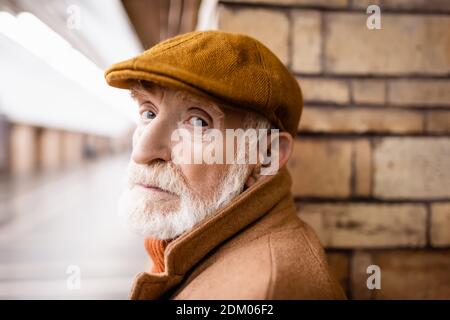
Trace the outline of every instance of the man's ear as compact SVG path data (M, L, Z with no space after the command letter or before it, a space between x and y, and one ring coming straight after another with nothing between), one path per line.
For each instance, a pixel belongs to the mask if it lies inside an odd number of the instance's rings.
M280 132L279 135L279 167L280 169L286 165L288 161L292 154L293 150L294 139L293 139L292 135L286 132Z
M268 141L266 153L271 161L263 164L259 163L253 166L250 175L245 184L247 188L252 186L255 183L262 177L261 170L268 169L271 167L276 167L280 169L286 165L292 153L294 140L291 134L284 132L278 132L278 157L272 157L275 156L271 154L271 147L272 149L271 139ZM278 160L278 166L274 165L274 164L270 162ZM276 172L272 173L276 175Z

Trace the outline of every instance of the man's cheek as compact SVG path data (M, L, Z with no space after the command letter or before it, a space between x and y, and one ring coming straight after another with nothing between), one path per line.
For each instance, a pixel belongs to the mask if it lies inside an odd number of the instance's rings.
M177 168L181 174L185 177L189 184L188 188L195 193L198 191L198 186L202 183L201 178L203 174L203 178L207 172L207 170L205 173L205 169L203 165L189 164L183 163L177 165Z
M189 187L195 194L200 195L205 195L210 194L212 190L217 183L222 180L227 170L227 166L218 164L187 164L179 165L180 170L186 179L189 183Z

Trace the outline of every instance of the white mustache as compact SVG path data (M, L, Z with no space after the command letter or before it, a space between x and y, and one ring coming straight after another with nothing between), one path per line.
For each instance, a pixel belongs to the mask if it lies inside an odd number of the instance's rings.
M173 164L169 163L158 162L148 165L141 165L134 162L130 161L127 172L128 172L128 183L130 189L139 184L148 185L159 188L170 193L180 196L187 193L189 190L183 176Z
M248 167L241 165L234 165L230 167L228 172L216 185L211 187L211 195L205 196L194 193L179 169L171 162L155 162L148 165L140 165L131 160L128 166L128 186L120 198L119 207L119 217L130 229L143 235L155 237L159 239L172 239L182 234L224 206L241 193L248 175ZM161 211L158 204L148 199L142 189L135 189L137 184L145 184L157 187L179 195L180 201L179 206L173 210Z

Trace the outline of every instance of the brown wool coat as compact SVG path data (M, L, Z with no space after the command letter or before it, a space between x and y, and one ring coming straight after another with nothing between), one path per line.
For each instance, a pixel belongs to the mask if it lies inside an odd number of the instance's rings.
M241 194L235 200L212 217L204 221L190 231L169 243L165 252L164 273L142 273L137 276L130 294L131 299L346 299L341 288L329 271L321 245L312 229L296 215L296 208L290 191L291 179L287 169L282 169L277 175L265 177L252 187Z

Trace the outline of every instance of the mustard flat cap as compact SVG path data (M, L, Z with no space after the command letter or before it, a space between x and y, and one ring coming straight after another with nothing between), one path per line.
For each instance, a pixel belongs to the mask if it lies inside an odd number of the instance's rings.
M282 63L268 48L258 41L246 35L219 31L196 31L177 36L159 43L135 58L112 65L105 73L105 77L109 85L120 88L129 89L139 80L146 80L164 86L186 90L191 93L224 103L232 107L242 109L250 109L263 115L281 130L296 134L303 107L303 102L301 90L296 80Z

